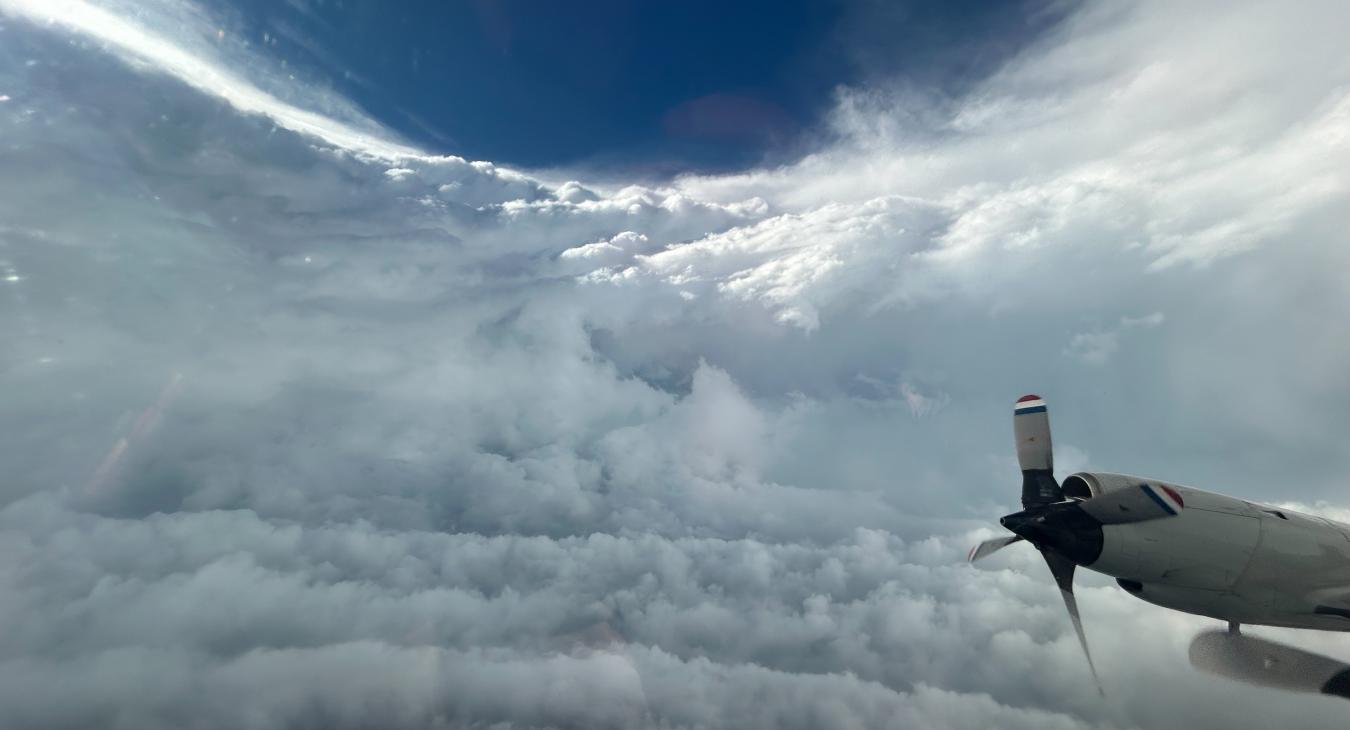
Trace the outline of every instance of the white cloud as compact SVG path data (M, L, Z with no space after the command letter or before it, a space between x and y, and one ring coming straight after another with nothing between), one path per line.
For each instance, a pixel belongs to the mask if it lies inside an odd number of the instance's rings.
M3 286L0 429L11 436L0 447L0 613L21 629L0 637L0 723L19 726L358 726L979 727L1328 726L1339 706L1249 691L1191 671L1183 646L1207 622L1138 603L1108 581L1085 574L1078 595L1109 696L1095 695L1057 595L1033 551L1009 549L978 570L960 560L1015 502L1018 479L1007 427L1009 401L1027 391L1051 399L1060 464L1143 472L1260 499L1315 503L1332 515L1343 485L1350 346L1336 327L1350 311L1344 284L1345 81L1339 5L1276 9L1236 4L1197 24L1178 5L1090 6L963 99L893 115L913 98L880 89L849 90L840 101L841 142L784 168L644 185L553 182L491 164L409 152L357 117L307 111L227 52L199 53L191 32L166 41L154 13L128 17L91 4L0 3L8 14L37 19L0 29L6 165L0 181L0 262L18 279ZM1271 634L1350 655L1343 636ZM175 17L196 12L167 2L148 8ZM135 90L110 101L95 88ZM103 45L67 44L70 31Z
M647 235L630 231L623 231L608 239L569 248L561 252L560 257L565 260L573 260L583 265L587 271L596 266L610 266L631 260L634 256L644 252L651 247Z
M1158 327L1166 320L1162 312L1155 312L1141 317L1122 316L1115 327L1074 334L1064 352L1066 355L1080 359L1088 364L1101 365L1108 361L1120 347L1120 338L1123 333L1133 329Z
M820 324L820 306L855 292L886 292L874 305L902 294L908 273L907 261L928 244L933 229L941 224L933 208L920 202L887 197L856 205L826 205L807 213L778 216L643 256L630 267L597 270L589 280L620 282L649 279L685 289L713 290L725 298L760 303L774 311L776 320L814 331Z
M217 96L243 112L262 114L284 128L312 136L343 149L388 159L420 155L416 149L390 140L388 133L365 120L360 126L343 122L284 101L262 90L223 65L200 54L201 48L184 47L164 35L175 22L178 38L191 34L208 35L211 29L202 16L184 5L164 3L130 5L112 4L112 9L84 0L2 0L0 11L38 23L56 25L98 41L114 52L168 74L206 93Z

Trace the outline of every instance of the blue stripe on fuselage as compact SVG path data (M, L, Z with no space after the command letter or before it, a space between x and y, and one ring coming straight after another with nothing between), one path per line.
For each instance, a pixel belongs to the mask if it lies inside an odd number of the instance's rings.
M1043 405L1024 408L1019 408L1015 409L1015 415L1023 415L1037 413L1043 413L1047 411L1047 407Z
M1157 495L1149 485L1145 483L1140 483L1140 488L1160 506L1164 511L1170 515L1175 515L1178 513L1161 498Z

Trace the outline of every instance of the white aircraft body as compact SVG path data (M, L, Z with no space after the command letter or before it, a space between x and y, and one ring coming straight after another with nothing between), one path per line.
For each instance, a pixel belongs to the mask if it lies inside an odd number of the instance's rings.
M1013 416L1019 463L1023 473L1023 511L1005 516L999 522L1014 535L983 542L970 551L971 562L1024 539L1041 552L1059 586L1085 655L1088 650L1072 589L1073 572L1079 566L1113 577L1129 593L1157 605L1228 622L1232 635L1244 624L1350 632L1350 525L1155 479L1110 473L1083 472L1055 481L1048 414L1043 398L1029 394L1017 402ZM1347 687L1322 688L1323 692L1350 687L1349 672L1334 681Z

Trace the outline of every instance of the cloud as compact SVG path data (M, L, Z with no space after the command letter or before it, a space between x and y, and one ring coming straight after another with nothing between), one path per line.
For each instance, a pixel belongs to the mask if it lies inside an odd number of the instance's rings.
M629 261L636 255L652 247L646 235L630 231L624 231L610 238L566 249L559 254L560 258L566 261L575 261L583 272L591 271L595 266L611 266Z
M1166 320L1162 312L1156 312L1140 317L1121 317L1116 327L1074 334L1064 353L1090 364L1099 365L1105 363L1119 348L1119 341L1122 333L1129 330L1141 328L1151 328L1159 326Z
M851 290L871 291L889 285L900 289L905 259L926 245L939 220L922 202L885 197L857 205L826 205L806 213L778 216L640 257L634 267L599 269L587 278L596 281L621 282L647 279L736 300L761 303L773 311L776 320L814 331L820 324L819 300L832 301Z
M198 37L189 45L183 45L161 34L177 25L179 40L204 31L212 35L204 17L189 6L165 2L128 6L112 3L108 7L83 0L3 0L0 11L35 22L53 24L95 40L119 55L174 77L202 91L221 98L241 112L260 114L287 129L312 136L343 149L389 159L418 155L414 148L389 140L389 133L365 119L347 123L282 100L262 90L220 61L201 54L209 47Z
M962 98L939 103L880 87L841 92L836 142L784 168L641 184L591 182L582 170L535 174L405 149L346 105L268 72L266 59L196 44L215 32L206 15L169 2L132 16L119 6L70 3L64 15L10 1L0 39L4 173L0 175L1 354L0 463L0 613L18 628L0 638L0 725L138 727L636 727L1228 727L1250 723L1323 728L1341 713L1334 701L1255 693L1191 671L1180 647L1209 622L1141 604L1101 577L1083 576L1079 598L1109 696L1096 696L1056 592L1033 551L1009 549L977 570L961 558L1017 500L1007 405L1024 391L1050 398L1060 464L1156 474L1257 499L1341 508L1350 347L1335 327L1350 305L1342 284L1346 118L1338 4L1278 10L1238 4L1198 24L1174 5L1088 6ZM1256 630L1336 653L1343 637ZM162 17L189 21L168 42Z

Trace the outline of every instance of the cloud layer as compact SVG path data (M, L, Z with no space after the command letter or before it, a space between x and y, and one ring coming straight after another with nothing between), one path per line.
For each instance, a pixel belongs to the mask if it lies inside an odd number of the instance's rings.
M1086 577L1079 597L1109 696L1096 696L1056 594L1033 556L1013 549L978 570L960 560L1017 498L1007 407L1023 391L1051 399L1060 465L1144 472L1262 500L1343 505L1350 344L1337 326L1350 309L1343 234L1350 169L1350 74L1337 32L1346 22L1342 6L1213 8L1090 5L966 96L942 101L887 87L841 91L834 142L789 167L654 183L593 183L567 171L523 172L407 148L345 103L285 82L242 45L215 44L209 17L169 2L132 14L114 5L3 2L0 32L0 328L4 329L0 536L0 725L50 727L1228 727L1247 724L1322 727L1343 712L1335 700L1256 692L1193 673L1185 644L1206 622L1140 604L1104 580ZM1284 640L1350 650L1342 639L1270 631Z

